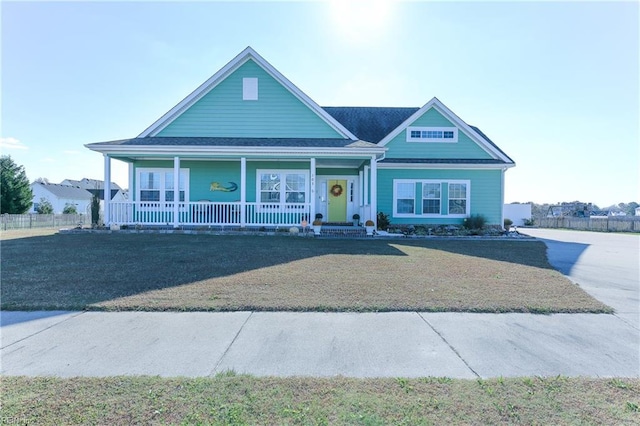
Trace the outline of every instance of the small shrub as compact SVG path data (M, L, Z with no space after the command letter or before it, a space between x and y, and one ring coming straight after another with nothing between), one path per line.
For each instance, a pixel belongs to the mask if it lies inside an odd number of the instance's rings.
M377 217L377 225L378 229L383 230L388 228L391 222L388 215L382 212L378 212Z
M524 222L524 226L534 226L534 219L532 218L530 219L525 219Z
M62 213L65 214L77 214L77 209L75 205L67 203L64 208Z
M508 228L509 230L512 224L513 226L513 221L511 220L512 219L506 218L504 220L504 228L508 230Z
M368 219L365 223L365 226L374 226L374 222L373 221L369 219L369 221Z
M38 205L35 211L39 214L53 214L53 207L51 203L48 199L44 198L41 198Z
M482 215L478 214L479 215L472 215L469 217L464 219L463 225L465 229L472 230L482 230L485 226L486 222L486 218Z

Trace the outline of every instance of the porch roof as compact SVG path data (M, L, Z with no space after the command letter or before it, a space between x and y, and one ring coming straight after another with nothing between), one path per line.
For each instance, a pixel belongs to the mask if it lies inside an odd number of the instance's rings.
M254 138L232 137L140 137L135 138L87 144L88 148L103 146L144 146L148 147L159 146L199 146L204 147L208 146L215 147L262 147L285 148L380 148L376 144L360 140L356 141L342 138Z

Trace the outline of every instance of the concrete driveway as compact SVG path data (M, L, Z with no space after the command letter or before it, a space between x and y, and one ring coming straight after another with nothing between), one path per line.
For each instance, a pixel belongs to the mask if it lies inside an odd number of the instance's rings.
M576 314L540 315L394 312L388 313L315 313L259 312L208 313L92 312L1 312L0 373L4 375L103 376L118 375L207 376L230 370L258 375L384 377L446 376L456 378L543 375L640 377L638 310L638 237L613 234L573 233L564 231L532 230L530 234L545 238L551 262L593 295L616 309L616 315Z

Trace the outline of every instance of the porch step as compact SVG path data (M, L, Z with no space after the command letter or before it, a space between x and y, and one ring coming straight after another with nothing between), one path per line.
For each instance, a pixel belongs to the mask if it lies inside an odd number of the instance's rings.
M319 237L336 237L343 238L347 237L354 238L362 238L366 237L366 230L360 227L350 226L329 226L323 224Z

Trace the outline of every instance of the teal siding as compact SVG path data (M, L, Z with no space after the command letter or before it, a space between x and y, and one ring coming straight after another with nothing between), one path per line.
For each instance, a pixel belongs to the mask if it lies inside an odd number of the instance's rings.
M378 174L378 187L377 202L378 210L388 214L394 224L460 224L463 219L442 217L443 218L415 218L393 217L393 179L424 179L447 180L470 180L470 214L482 214L487 218L488 224L500 225L502 215L501 170L418 170L396 169L379 169ZM441 198L443 202L443 211L446 211L446 205L448 198L448 186L443 184ZM416 187L416 204L420 204L421 196ZM417 206L419 212L421 207Z
M353 175L358 176L358 169L336 168L319 168L315 170L317 175L334 176L332 175L339 176L349 176Z
M404 130L387 144L388 151L386 157L389 158L443 158L486 159L493 158L489 154L459 129L457 143L419 142L406 142L406 130ZM456 127L448 120L437 111L431 108L409 126L440 127Z
M249 60L178 117L158 134L158 136L174 136L231 137L280 137L333 138L342 136L252 60ZM243 101L243 78L258 78L258 100L250 101Z
M240 201L241 170L240 159L233 161L195 161L183 160L180 164L181 169L189 169L189 201L195 201L206 200L214 202L233 202ZM256 202L256 177L258 169L281 170L279 169L294 170L299 169L309 171L309 162L283 161L247 161L246 197L248 202ZM160 168L173 169L173 160L167 161L155 161L139 161L134 164L134 186L131 194L135 197L137 183L135 179L137 174L137 168ZM210 182L217 182L226 187L232 182L238 186L237 190L232 192L210 191Z

